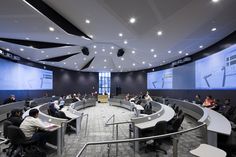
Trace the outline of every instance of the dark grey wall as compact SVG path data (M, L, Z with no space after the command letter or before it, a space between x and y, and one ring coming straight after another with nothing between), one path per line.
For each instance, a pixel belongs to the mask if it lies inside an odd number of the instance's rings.
M131 94L138 94L141 92L145 92L147 89L147 76L145 71L135 71L137 72L132 72L116 73L112 73L111 76L111 94L114 95L115 95L116 91L116 88L119 87L121 88L121 93L124 94L130 93Z

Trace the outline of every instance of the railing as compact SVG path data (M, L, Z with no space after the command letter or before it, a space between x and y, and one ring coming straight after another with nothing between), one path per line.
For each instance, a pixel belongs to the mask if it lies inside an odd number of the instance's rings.
M113 114L107 121L105 124L105 126L109 126L112 125L113 126L112 137L114 140L114 133L115 135L114 131L114 127L116 127L116 140L118 140L119 134L118 125L123 124L127 124L132 123L132 124L134 123L130 121L122 122L115 122L115 115ZM118 154L118 142L116 145L116 157ZM108 155L110 150L110 145L108 145ZM113 123L107 123L112 119L113 119Z
M145 141L157 139L169 137L173 137L173 157L177 157L178 155L178 151L177 153L178 148L177 147L178 143L178 139L177 137L182 134L195 130L196 130L203 127L206 129L206 123L203 123L195 127L189 129L176 132L172 133L165 134L161 135L145 137L141 138L135 138L131 139L117 140L106 141L90 142L86 143L79 152L76 156L76 157L80 157L84 151L87 147L88 146L94 145L98 145L107 144L108 146L112 144L125 143L132 142ZM134 150L134 157L135 155L135 148ZM109 151L108 154L109 156ZM117 157L117 154L116 155Z
M73 120L83 119L81 118L86 117L85 130L84 138L85 136L86 138L87 132L88 118L88 114L81 114L83 115L76 117L78 118L73 118L67 121L61 123L61 142L60 144L61 150L57 150L61 153L58 154L63 154L65 141L64 137L65 135L65 131L67 124L73 121ZM81 124L82 120L80 122L80 127L75 129L80 129L81 131Z

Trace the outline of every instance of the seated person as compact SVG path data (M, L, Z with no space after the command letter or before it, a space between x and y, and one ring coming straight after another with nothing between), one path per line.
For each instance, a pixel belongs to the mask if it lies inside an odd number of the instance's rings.
M202 105L202 101L200 95L198 94L196 95L194 100L196 104Z
M226 118L230 119L230 118L232 115L235 109L235 107L233 106L231 106L230 101L230 99L225 99L224 104L220 106L218 112L225 116Z
M59 104L58 102L59 110L60 110L64 107L65 103L65 97L63 96L62 95L59 99Z
M214 102L211 107L208 108L211 108L213 110L218 111L220 104L220 103L219 99L214 99Z
M129 100L130 102L134 102L134 104L137 98L137 96L134 97L130 98Z
M54 117L66 119L71 119L67 117L64 112L59 110L60 108L57 104L56 100L55 102L51 102L48 109L49 111L49 115L53 116Z
M23 120L21 117L22 115L22 111L19 109L13 109L11 112L10 117L6 120L9 120L12 124L13 125L19 127L20 127L21 124Z
M16 100L15 95L12 95L4 101L4 104L13 103L11 102L16 102Z
M212 107L214 103L214 101L212 97L213 96L207 96L205 100L206 101L204 101L202 106L205 107Z
M129 99L130 96L129 93L125 96L125 100L128 101L129 101L130 97Z
M144 107L144 114L149 114L147 115L152 114L152 106L150 102L147 102Z
M39 145L40 146L45 146L48 132L44 132L49 128L53 126L47 127L45 126L42 121L38 118L39 114L39 110L37 109L31 109L29 112L29 116L25 117L25 118L22 123L21 122L20 128L23 132L25 135L27 139L32 139L30 140L37 141Z

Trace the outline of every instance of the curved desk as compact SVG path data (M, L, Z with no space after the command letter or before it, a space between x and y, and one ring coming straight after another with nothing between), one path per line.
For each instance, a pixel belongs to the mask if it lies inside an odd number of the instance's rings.
M112 106L115 106L124 108L130 110L132 110L133 106L131 103L132 102L127 101L123 99L114 98L110 98L109 100L109 104Z
M218 134L230 135L232 129L229 120L219 113L213 110L207 108L203 108L202 106L189 102L181 100L169 98L165 98L165 100L168 100L170 104L175 104L180 107L183 111L184 112L194 118L199 122L205 122L207 125L207 140L208 144L215 146L217 146L217 134L220 133Z

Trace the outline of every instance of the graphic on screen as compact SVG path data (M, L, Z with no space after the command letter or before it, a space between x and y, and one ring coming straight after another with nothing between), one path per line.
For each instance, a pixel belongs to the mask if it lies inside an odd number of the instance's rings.
M196 88L199 89L236 89L236 45L234 45L230 47L221 51L221 52L217 53L205 58L198 61L196 61L195 65L196 71L195 75L196 79Z
M53 72L48 70L45 70L28 66L16 63L11 62L3 59L0 59L0 90L40 90L53 89Z
M164 70L155 72L151 72L147 74L147 83L148 89L172 89L173 72L172 69L168 69Z

